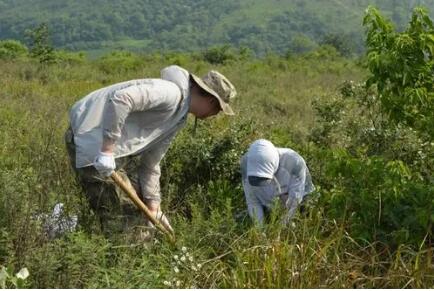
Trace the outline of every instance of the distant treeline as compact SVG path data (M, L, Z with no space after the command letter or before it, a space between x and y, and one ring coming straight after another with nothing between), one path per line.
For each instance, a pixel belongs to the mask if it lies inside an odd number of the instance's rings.
M296 53L309 51L323 44L332 44L343 54L347 55L361 53L364 49L363 30L361 25L363 12L369 4L375 4L399 26L407 23L413 7L420 4L434 9L434 0L413 0L409 1L389 0L338 0L334 1L272 0L267 1L253 0L157 0L125 0L121 1L107 0L84 1L32 0L0 0L0 39L15 39L26 42L25 31L46 23L49 29L52 42L55 47L71 50L87 50L105 48L144 51L172 50L177 51L195 51L218 45L228 44L235 47L247 47L257 54L262 55L271 52L283 54L288 52Z

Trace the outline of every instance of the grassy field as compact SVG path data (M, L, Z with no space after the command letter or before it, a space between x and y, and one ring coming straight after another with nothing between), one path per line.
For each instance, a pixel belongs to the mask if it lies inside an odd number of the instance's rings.
M138 62L110 65L110 60L104 62L100 59L76 64L41 65L30 60L0 61L0 206L0 265L8 267L8 272L13 275L25 266L30 274L23 287L43 288L295 288L434 288L434 275L431 216L419 224L414 222L397 226L391 215L402 210L387 208L407 204L411 193L426 193L413 206L417 213L432 213L431 203L433 187L429 185L430 157L414 165L406 160L403 153L411 160L419 152L400 138L412 136L406 131L395 139L375 131L388 145L374 153L370 152L376 145L374 137L363 131L370 125L362 106L357 106L357 102L342 97L345 88L358 95L357 84L365 79L368 72L353 60L346 60L325 50L290 59L270 56L264 59L235 60L219 65L212 65L194 55L171 54L167 55L140 56ZM160 69L174 62L201 76L210 69L218 69L236 85L238 95L233 106L238 114L232 118L219 116L199 123L197 134L193 136L191 119L172 145L162 165L162 185L163 205L176 231L177 241L174 246L157 234L153 243L145 246L133 242L128 235L108 239L101 234L95 217L89 209L70 167L63 140L63 134L68 125L68 110L73 103L91 91L110 84L135 78L158 77ZM307 159L320 199L307 215L297 215L292 226L285 227L279 224L278 210L264 229L253 227L247 217L238 169L239 159L252 141L259 137L268 138L281 147L290 147L298 151ZM79 230L54 240L48 240L34 214L49 213L56 202L64 202L68 215L79 215ZM421 168L421 179L404 175L394 164L401 160L405 169ZM426 154L432 153L432 144L428 144ZM406 231L414 234L409 238L401 235ZM7 287L14 287L13 282L7 281Z

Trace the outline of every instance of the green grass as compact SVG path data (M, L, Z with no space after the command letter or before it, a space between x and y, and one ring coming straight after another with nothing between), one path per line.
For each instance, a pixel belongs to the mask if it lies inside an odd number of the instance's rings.
M344 80L362 81L367 73L353 62L332 55L325 57L306 56L289 60L270 56L262 60L254 59L213 66L194 56L172 54L164 56L141 56L142 63L123 71L118 68L102 71L99 60L75 65L60 65L42 66L31 61L1 62L0 81L3 85L0 95L0 263L16 272L26 266L30 273L25 286L33 288L161 288L165 287L236 288L434 288L433 250L428 241L420 242L420 248L404 244L394 248L383 242L358 240L352 236L346 219L336 220L329 216L329 201L320 201L307 216L298 215L294 221L295 228L280 225L278 215L270 217L270 223L263 229L254 228L246 217L243 193L236 175L239 158L253 139L260 137L270 138L280 146L290 146L304 154L311 164L315 184L321 188L330 183L339 190L339 179L329 180L320 170L325 166L315 154L318 149L308 141L311 129L319 123L311 102L319 98L328 100L337 94ZM146 246L137 244L126 237L103 238L96 221L74 179L63 142L63 133L68 125L68 110L73 103L91 91L113 83L135 78L158 77L160 69L175 61L201 76L210 69L222 71L236 86L239 94L233 105L237 114L233 119L221 116L200 123L196 137L191 135L192 119L175 140L162 164L163 207L172 222L177 234L177 241L174 246L158 234L153 244ZM35 213L48 212L56 202L64 202L68 213L80 215L80 227L78 231L56 240L47 240L38 222L32 218Z

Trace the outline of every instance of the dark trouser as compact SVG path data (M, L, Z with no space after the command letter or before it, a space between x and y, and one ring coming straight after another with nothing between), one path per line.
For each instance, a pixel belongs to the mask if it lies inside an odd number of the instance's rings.
M115 184L109 179L105 179L101 177L93 166L86 167L77 169L75 165L76 153L72 130L69 127L65 134L65 141L71 164L76 174L76 177L83 190L83 192L89 202L91 208L99 218L103 232L107 235L122 232L126 230L145 226L146 220L143 215L124 192ZM140 197L140 190L137 173L137 168L140 157L126 157L117 159L116 158L117 172L121 175L125 182L134 188Z

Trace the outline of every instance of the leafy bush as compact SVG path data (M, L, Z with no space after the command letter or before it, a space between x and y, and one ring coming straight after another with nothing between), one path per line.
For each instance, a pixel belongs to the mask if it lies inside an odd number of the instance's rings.
M367 86L375 85L379 93L379 97L383 110L388 113L393 120L407 124L434 137L434 81L433 77L434 65L434 27L426 9L420 8L415 9L408 28L400 33L395 31L391 22L383 17L375 8L370 6L364 19L364 25L367 29L368 65L372 75L367 82Z
M203 59L208 62L212 64L224 64L230 61L236 60L237 58L236 51L235 53L234 49L227 45L223 45L225 46L220 46L211 48L203 52Z
M226 198L232 198L238 196L240 184L240 159L251 139L250 129L252 126L252 121L245 121L233 124L231 128L224 131L219 135L211 134L210 129L202 125L198 126L195 136L186 130L176 140L164 159L163 164L162 187L166 189L165 193L169 195L170 204L176 205L177 209L182 210L189 215L188 202L196 203L200 201L203 208L209 210L220 206L225 203ZM215 189L220 194L212 195L205 195L209 189Z
M81 52L75 53L61 50L58 50L54 51L54 57L57 63L66 64L76 65L77 64L83 64L85 61L86 57L85 53Z
M324 101L318 100L313 104L317 114L318 122L311 132L310 139L319 146L318 153L314 149L313 164L321 164L321 170L314 175L321 185L324 192L322 198L327 207L327 213L333 217L347 221L348 230L351 235L370 242L375 241L387 242L391 246L397 247L401 243L412 243L418 246L426 236L432 237L431 229L433 221L433 196L432 177L434 158L434 147L431 142L420 139L414 130L396 125L383 113L378 105L378 98L375 92L368 90L361 84L346 82L341 87L341 93Z
M352 237L367 242L379 241L384 242L391 248L395 248L404 243L413 243L416 247L423 242L428 234L430 238L433 219L434 200L432 199L434 192L434 187L418 177L417 173L413 173L402 161L388 161L380 157L353 157L345 151L320 151L318 154L324 164L322 169L327 176L328 182L332 184L331 188L323 187L323 200L327 205L326 212L331 218L340 219L345 224L348 231Z
M139 55L130 52L122 51L116 51L104 56L97 61L97 65L103 72L108 73L122 73L133 70L137 69L138 67L142 65L142 60Z
M14 59L22 57L27 55L28 53L28 49L25 45L18 41L14 40L2 40L4 41L0 41L0 59Z

